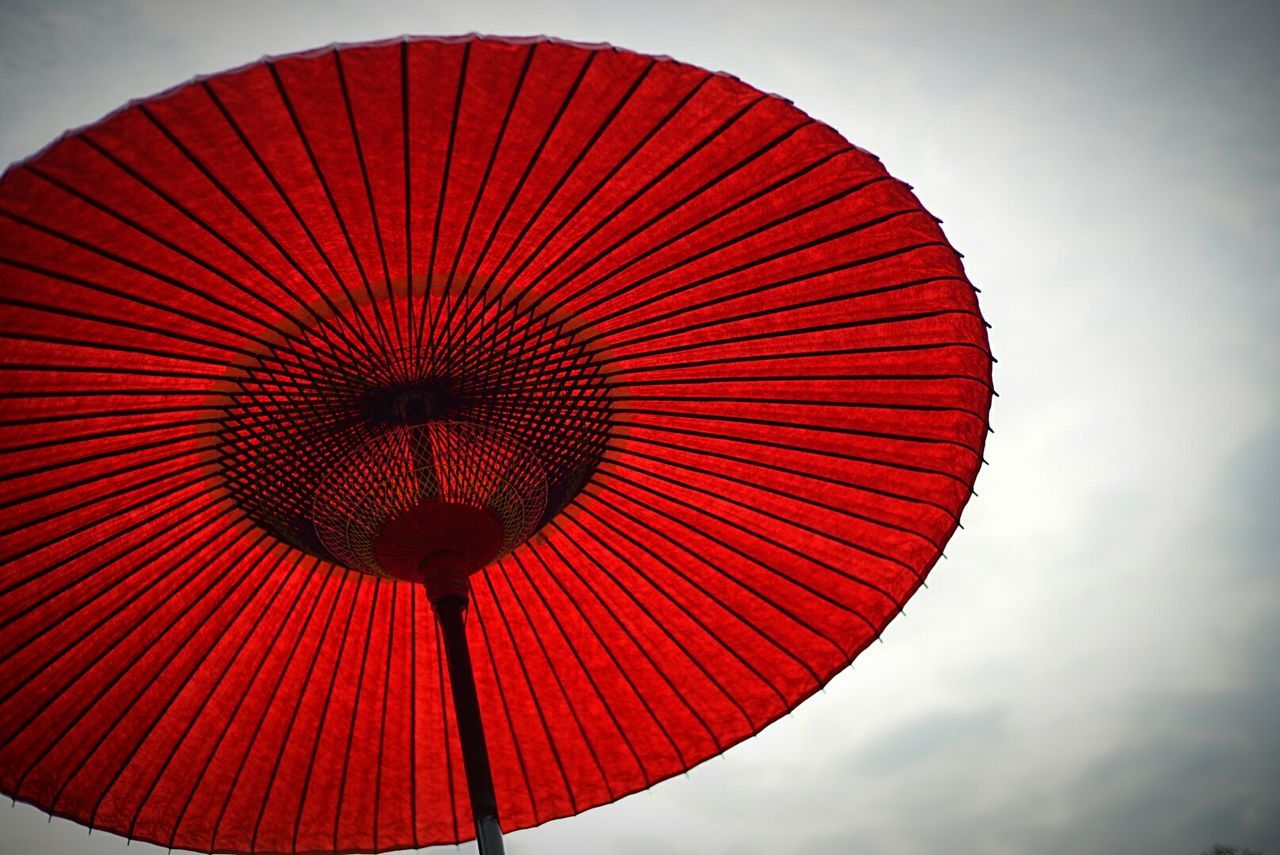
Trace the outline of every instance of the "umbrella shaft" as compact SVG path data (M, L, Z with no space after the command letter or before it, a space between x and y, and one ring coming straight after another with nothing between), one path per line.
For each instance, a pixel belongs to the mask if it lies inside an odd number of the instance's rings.
M433 603L442 630L470 800L475 824L477 841L481 855L504 855L496 801L463 618L467 602L462 596L445 596Z

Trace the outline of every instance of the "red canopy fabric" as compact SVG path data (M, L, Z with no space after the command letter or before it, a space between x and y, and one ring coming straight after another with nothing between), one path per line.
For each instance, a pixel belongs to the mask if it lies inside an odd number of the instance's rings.
M525 433L551 475L539 531L472 578L468 634L504 827L523 828L611 801L684 771L755 733L811 695L878 636L932 569L972 490L988 425L991 357L974 290L937 223L877 159L775 95L667 58L549 40L464 37L343 46L255 63L133 103L7 170L0 187L0 791L61 816L162 845L206 851L377 851L470 839L468 806L436 622L422 587L336 566L308 522L316 474L336 452L342 419L437 403L394 391L426 371L477 392L471 419Z

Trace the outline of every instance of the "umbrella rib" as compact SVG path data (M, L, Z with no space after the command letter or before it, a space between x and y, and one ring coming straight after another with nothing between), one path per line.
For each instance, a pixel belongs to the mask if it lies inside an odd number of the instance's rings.
M391 326L394 330L399 354L403 356L406 346L404 332L399 323L391 276L374 193L364 152L357 126L354 109L340 52L335 50L333 54L339 82L352 139L359 165L367 203L369 207L370 221L376 241L388 303L388 310L391 316ZM407 367L402 360L400 368L407 374ZM406 195L406 207L409 199Z
M182 450L171 454L142 462L131 468L110 469L73 481L64 482L26 495L15 497L0 503L0 512L7 511L27 503L41 500L62 492L67 492L129 473L180 460L191 455L191 450ZM0 531L0 537L4 537L26 527L37 523L29 521L24 521L14 526ZM167 475L176 475L188 470L184 468L168 470Z
M626 283L611 291L602 293L577 311L589 313L604 303L616 303L618 295L632 291L637 288L767 232L780 226L787 226L834 203L854 196L871 187L892 180L885 176L880 176L844 188L822 199L781 215L772 220L749 229L710 247L682 257L664 267ZM629 312L657 300L700 286L716 279L743 272L790 255L842 238L878 224L878 218L866 224L860 223L821 237L790 246L721 272L681 284L676 290L655 295L625 309ZM908 213L917 213L919 208L887 214L888 219ZM621 313L623 309L620 305L613 313L603 316L607 319ZM589 290L595 291L597 286L591 286Z
M598 628L590 619L580 603L537 550L531 550L547 570L548 578L552 579L606 654L670 746L683 767L689 764L680 747L622 663L617 654L605 641ZM658 675L663 678L675 695L687 707L688 703L675 689L653 660L624 625L615 616L615 621ZM613 615L594 590L580 575L574 572L575 577L594 598L596 603L608 614ZM572 571L573 567L552 540L548 538L546 544L565 567ZM637 754L637 762L647 782L653 780ZM630 744L630 736L623 732L623 739ZM696 719L698 714L690 708L690 714ZM714 742L715 736L710 734Z
M322 260L351 307L358 303L297 207L241 126L207 80L202 80L198 84L229 126L237 139L248 153L303 232L314 250ZM334 318L340 318L357 338L361 346L352 345L356 352L368 354L366 334L371 338L378 338L364 315L358 312L352 313L362 322L363 334L338 308L329 295L284 246L279 239L250 212L248 206L232 195L225 185L213 178L212 172L196 159L187 147L180 146L181 152L209 177L223 194L259 231L303 280L307 282L328 308ZM141 111L177 145L177 139L144 104ZM268 64L268 68L274 77L274 64Z
M214 296L206 290L197 289L179 279L148 268L142 264L111 252L102 247L9 211L0 211L5 216L28 227L147 276L207 302L250 322L265 327L283 338L291 338L292 334L247 310ZM226 282L237 291L284 318L290 317L278 306L211 263L78 189L32 165L27 167L32 173L71 196L87 204ZM203 225L184 209L179 208L180 212L199 225ZM94 147L86 137L85 143Z
M189 353L173 352L157 348L113 342L98 342L84 339L66 338L50 334L7 331L0 333L5 339L80 348L96 351L137 354L228 369L226 361ZM22 301L0 297L0 303L23 308L30 308L51 314L73 317L86 317L72 311L38 304L26 304ZM104 325L133 329L184 341L183 335L124 321L101 320ZM74 366L52 365L48 366L37 366L37 370L59 371ZM193 375L198 379L224 380L224 376L211 374ZM92 316L86 316L89 320L100 320ZM12 366L6 366L6 370L13 370Z
M696 436L714 440L736 442L748 445L814 455L825 459L836 459L927 475L944 477L970 490L970 484L959 476L944 470L892 462L836 450L818 450L806 444L795 445L746 436L735 436L653 423L634 423L624 425L628 430L626 437L628 441L636 436L635 432L652 430L682 436Z
M175 567L171 567L168 572L155 574L89 627L81 632L77 638L45 660L40 668L32 670L5 693L0 703L7 702L29 682L95 634L121 613L174 574ZM67 691L114 649L113 645L100 645L93 657L40 704L28 712L26 718L11 731L0 744L0 749L6 748ZM64 734L49 744L45 751L27 766L14 788L14 792L19 791L27 775L61 739ZM184 580L180 581L174 595L201 574L203 565ZM211 540L221 537L233 528L236 520L232 519ZM29 646L31 640L39 639L37 635L12 652L19 652ZM231 512L223 509L215 519L225 516ZM198 549L192 549L183 561L196 554ZM76 613L85 603L62 618ZM6 661L13 653L6 652Z
M846 426L817 424L775 420L734 414L723 414L639 408L627 409L614 408L614 414L628 416L655 416L665 418L685 418L697 421L721 421L770 427L793 428L806 431L835 433L845 436L918 443L929 445L940 445L957 448L978 456L977 450L962 441L936 437L929 437L850 428ZM624 423L619 426L649 427L644 423Z
M580 265L560 280L562 285L575 280L618 249L626 245L677 211L681 210L700 195L720 185L735 173L743 169L806 128L814 124L812 120L805 120L791 127L733 165L723 170L624 235ZM604 276L567 296L547 312L554 313L562 309L566 302L606 281L699 228L775 191L844 152L831 152L783 179L750 194L732 205L722 206L712 216L696 227L690 227L635 256L631 260L612 265Z
M887 326L915 321L926 320L956 315L982 319L975 311L968 309L942 309L895 315L810 325L778 330L766 330L743 334L707 341L682 343L620 356L613 353L599 357L607 369L616 363L656 357L674 353L737 344L829 332L839 332L857 328L882 325Z
M439 690L439 706L442 724L440 732L443 741L447 779L447 788L450 806L450 817L452 824L454 841L459 841L461 837L458 817L459 809L454 774L454 765L449 712L450 706L447 697L445 683L447 670L445 665L443 653L443 640L438 623L434 619L432 625L435 630L437 675Z
M202 478L192 478L170 487L157 495L148 496L122 509L108 509L100 516L78 526L70 531L63 531L48 539L6 557L9 564L14 564L46 548L79 535L110 521L122 512L132 511L201 483ZM0 592L0 596L6 595L36 578L37 574L12 583ZM221 485L209 484L195 495L199 498L217 493ZM130 526L116 533L116 537L123 533L133 530L134 526ZM41 574L56 568L57 564L42 569ZM0 662L8 655L0 654ZM95 547L103 544L99 542Z
M413 279L413 235L412 220L413 208L410 118L409 41L403 40L398 51L399 61L402 157L403 161L404 205L405 285L406 289L405 306L405 326L401 340L407 335L411 339L414 326L413 311L415 298ZM404 346L408 352L413 343L405 341ZM429 287L428 283L424 283L424 294ZM408 360L412 362L413 357L409 355ZM416 824L414 832L416 842ZM390 294L390 283L387 288Z
M10 618L14 622L52 601L118 561L123 557L123 553L106 559L85 571L78 577L61 585L59 589L45 593L36 602L29 604ZM0 661L6 663L26 649L55 627L91 604L91 600L85 600L69 608L56 622L47 623L28 638L4 651L0 657ZM57 563L52 567L9 586L6 595L29 581L39 579L42 575L83 556L103 545L100 541ZM193 510L162 528L158 534L165 535L214 507L216 503L210 502ZM25 676L17 685L10 687L0 699L0 704L6 703L37 674L33 671ZM128 533L173 511L176 507L166 507L120 533ZM143 568L139 566L124 572L116 582L131 578L141 572ZM155 559L175 549L176 545L155 554ZM61 653L55 654L48 662L55 661L71 648L67 648ZM212 518L217 520L228 511L224 509Z
M783 314L859 300L865 297L877 297L887 293L947 281L964 281L949 277L938 277L933 279L916 280L869 291L833 294L785 305L769 306L734 315L723 315L715 319L692 322L683 326L612 340L621 328L599 333L584 341L587 346L602 338L606 339L611 349L616 350L651 341L677 337L689 333L762 318L774 319ZM838 266L772 283L765 287L772 288L822 276L834 270L846 270L883 260L887 257L907 254L928 245L918 245L867 258L857 259ZM843 329L895 321L895 316L863 318L843 322ZM970 309L953 309L942 312L919 311L902 316L910 321L941 313L976 314ZM716 297L690 308L689 312L736 298L741 295ZM795 332L774 332L773 335L792 335L809 331L808 327L801 327ZM700 346L713 346L725 340L712 340ZM643 324L628 326L635 329L651 324L647 319ZM673 317L684 314L684 310L666 314Z
M27 469L0 474L0 484L50 472L65 468L112 457L124 455L168 445L176 441L172 438L165 438L146 443L113 449L68 460L45 464ZM211 432L183 435L179 440L199 439L215 435ZM206 445L196 447L193 451L206 450L211 446Z
M99 734L92 747L64 779L52 797L50 807L54 810L70 784L157 682L163 672L169 668L192 639L217 613L253 574L267 553L262 553L252 562L244 561L244 572L222 593L202 620L196 621L182 641L166 645L170 648L169 655L136 692L130 702L120 706L114 718ZM152 642L144 647L125 665L116 672L116 679L102 689L63 732L59 742L86 713L98 705L109 691L120 683L136 667L149 651L163 645L165 638L182 619L194 614L196 606L213 597L216 587L230 577L229 573L212 579L206 588L171 619L167 626L151 634ZM173 699L190 680L203 662L203 656L182 679L171 681L173 692L138 738L108 779L109 783L96 803L94 816L105 795L119 779L140 747L166 712ZM214 554L196 573L203 573L217 558L226 556L244 540L242 532L235 544ZM240 558L244 558L268 536L266 532L260 532L257 541L246 548ZM234 620L252 599L252 595L243 601L230 620ZM129 635L138 632L146 621L145 616L131 629Z
M845 650L834 638L790 609L699 555L667 534L648 524L597 493L586 493L615 512L629 519L639 527L649 530L705 567L828 643L843 657ZM844 611L864 620L863 616L854 609L824 595L744 552L654 506L647 506L648 510L695 535L702 537L741 557L774 576L829 602ZM760 628L753 625L725 603L676 567L675 563L668 563L667 569L684 580L737 619L807 671L819 683L821 677L809 664ZM641 504L607 484L597 484L598 487L636 504Z
M356 690L345 749L342 756L342 771L338 788L337 804L334 813L333 848L336 852L339 848L339 826L343 812L342 808L347 785L347 779L361 697L363 696L363 689L366 666L369 657L374 619L377 613L378 598L384 580L375 576L373 583L373 591L368 620L363 634L365 641L363 654L360 660L359 671L356 682ZM296 850L297 826L296 824L294 837ZM298 818L300 824L302 811L300 807ZM338 670L335 666L335 678Z
M429 250L422 312L419 319L418 339L418 352L422 352L426 317L430 309L429 298L432 282L436 274L436 255L439 243L441 223L443 219L458 127L470 58L471 43L467 42L463 49L454 104L450 120L450 129L441 179L440 191L435 210L432 243ZM425 340L433 346L436 341L436 332L444 297L438 304ZM447 297L450 283L445 281L445 297Z
M494 276L497 277L533 227L542 217L553 199L557 197L569 178L573 175L589 153L636 93L656 65L656 60L650 58L648 64L644 67L618 101L597 127L590 138L579 150L572 161L555 182L535 211L526 219L524 225L512 241L494 269ZM514 275L503 278L493 298L484 307L485 311L491 306L500 306L514 283ZM499 324L505 312L496 311L491 322L481 326L478 332L478 340L483 340L486 325L493 329L486 346L495 347ZM512 302L513 317L509 323L514 323L517 305Z
M850 148L830 152L805 166L729 205L718 208L714 213L640 252L628 260L610 265L600 275L557 303L549 312L563 311L566 304L578 296L594 291L606 282L691 235L706 229L714 223L786 187L840 156L850 154ZM679 203L675 204L644 228L648 228L714 185L716 180L702 186ZM665 268L664 272L672 272L700 258L686 256ZM565 278L566 283L577 278L600 259L593 259ZM644 229L637 229L622 241L606 251L604 256L643 233ZM888 178L875 178L858 186L858 191ZM625 285L616 290L619 294L628 290L634 285Z
M288 115L296 136L305 151L313 172L327 200L354 266L360 276L375 317L377 331L365 321L366 328L371 338L381 342L387 352L393 351L389 335L365 267L356 250L347 225L309 140L304 132L294 104L288 93L276 63L270 61L266 66ZM339 273L333 260L303 218L291 200L286 200L287 205L293 213L332 275L334 281L343 291L352 307L358 306L358 301L354 292L348 288L344 277ZM377 352L371 348L367 355L372 357Z
M90 373L161 378L218 382L226 378L216 374L164 369L134 368L118 365L102 366L24 362L25 363L0 363L0 371L9 371ZM58 343L57 339L47 336L38 337L11 333L1 333L0 337L12 340L28 340L43 343ZM181 390L178 394L201 394L202 389L194 388L189 390ZM75 342L80 346L85 346L84 342Z
M781 498L794 500L825 511L830 511L867 523L917 538L935 549L942 550L941 544L923 532L885 520L853 511L849 508L845 508L810 498L806 495L793 494L764 484L763 481L746 479L728 474L728 472L719 472L687 463L677 463L674 459L667 457L660 457L638 451L633 448L622 447L611 449L617 454L627 454L662 466L664 465L717 479L749 488L771 493ZM832 535L826 535L831 539L855 549L865 550L863 547ZM630 465L631 471L644 472L649 475L654 475L653 470L646 470L642 467ZM890 555L866 551L888 561L898 561ZM811 479L807 476L801 476L808 480L825 480L823 479Z
M293 565L288 572L279 569L290 552L283 551L264 576L279 579L278 584L255 619L250 622L248 630L242 637L216 678L210 681L208 690L197 707L195 714L189 717L180 735L174 742L132 814L126 836L133 839L138 820L152 796L156 787L172 766L173 760L200 720L209 710L209 701L248 647L248 642L260 628L268 624L262 617L269 613L292 575L297 572L304 555L296 553ZM170 831L168 844L171 849L176 837L176 828L208 771L209 763L221 743L221 735L213 746L200 773L192 778L193 784L177 815L178 821ZM111 786L100 794L90 815L91 821L95 819ZM298 598L296 594L294 601L283 613L287 621ZM265 588L265 584L257 589L246 605L257 597ZM233 717L229 717L220 734L224 735ZM299 594L303 586L298 586ZM283 619L278 626L283 626Z
M347 346L355 347L342 330L334 326L269 270L251 253L238 246L218 230L207 223L192 211L117 157L86 134L81 140L116 167L233 253L284 294L326 332L333 332ZM156 125L161 132L180 153L252 223L262 232L262 228L248 215L246 210L226 189L205 166L201 163L164 128ZM193 258L192 260L263 306L292 320L290 316L259 293L243 285L235 278L208 263ZM301 279L305 277L294 265Z
M974 417L985 425L985 417L979 412L966 407L955 406L859 401L716 395L627 395L615 392L611 399L619 403L646 402L664 402L669 404L692 403L715 403L781 406L792 407L833 407L845 409L889 410L903 412L942 413L957 413Z
M175 278L110 252L88 242L72 238L60 232L13 214L5 214L12 219L141 274L152 280L169 285L185 293L192 294L219 308L264 327L280 337L295 352L299 340L297 334L278 327L242 309L204 292L198 291ZM96 283L62 272L54 271L32 264L11 259L0 259L6 264L147 307L179 316L199 324L229 332L241 338L249 339L263 348L271 347L270 342L245 330L217 322L193 313L180 310L170 305ZM202 260L192 257L194 261L242 291L243 287L228 276ZM136 230L150 237L154 235L137 225Z
M271 765L271 773L260 802L258 814L250 840L250 847L256 850L263 819L285 754L288 749L302 699L306 692L305 687L310 685L323 643L323 639L328 637L333 618L347 582L354 574L348 572L339 574L340 578L338 588L329 607L320 635L306 669L306 676L303 681L304 689L297 693L284 735L274 761ZM268 704L267 709L274 705L276 692L274 692ZM299 796L300 802L305 801L305 790ZM318 726L323 727L323 714ZM278 692L279 682L275 688Z
M626 446L635 442L706 456L748 466L754 466L798 477L830 484L874 495L916 504L926 505L940 511L953 521L958 521L957 515L944 504L928 499L871 487L867 485L843 480L830 475L815 473L778 464L759 457L753 458L739 457L731 454L669 442L634 434L629 434L624 445L613 446L609 449L623 454L631 453Z
M595 696L607 713L613 725L647 782L649 777L632 742L623 731L615 712L604 696L595 680L587 670L581 656L570 641L558 617L551 609L544 595L516 552L511 556L525 583L535 594L566 647L574 657L580 671L590 685ZM611 800L618 798L597 753L575 708L570 704L576 724L585 744L589 749ZM516 593L514 585L508 576L507 584L517 602L525 612L526 623L537 639L544 656L554 670L554 661L548 654L532 619ZM568 695L557 673L556 678L562 694L568 702Z
M378 736L377 767L375 771L373 821L372 836L374 852L379 851L379 842L382 784L384 766L389 764L384 763L385 738L387 730L387 715L390 683L392 678L392 668L396 623L395 619L396 605L399 599L397 587L393 585L391 589L389 612L387 623L387 653L385 666Z
M195 427L219 423L219 420L210 418L195 418L184 420L177 420L163 423L98 431L94 433L84 434L67 437L56 437L0 449L0 454L15 454L86 442L108 439L187 427ZM191 434L187 436L197 436L202 434ZM7 475L4 480L9 480Z
M269 344L265 339L235 327L157 300L152 300L73 275L9 257L0 257L0 262L8 266L47 278L57 280L191 321L202 326L228 333L265 347ZM90 249L105 258L134 270L156 281L168 283L168 277L141 265L128 262L80 241L74 241L54 231L41 228L41 230L70 244ZM229 311L239 317L246 317L249 313L228 306L219 300L207 298L209 304ZM71 314L73 310L48 304L18 301L23 304L36 306L51 311L61 310ZM270 331L283 335L267 322L247 317ZM11 214L4 214L10 218L34 228L29 221ZM244 353L253 352L220 344L218 346ZM85 317L98 318L85 313Z
M598 53L593 51L587 53L573 80L546 129L527 161L525 167L505 203L501 212L493 225L489 230L488 236L467 278L470 281L475 280L501 227L505 224L507 216L524 189L528 179L539 162L543 152L581 86ZM487 303L483 308L489 308Z
M539 43L534 43L527 52L499 127L497 135L457 244L446 282L446 287L454 281L481 202L487 191L490 178L511 121L517 101L522 92ZM445 323L446 336L444 347L446 354L453 355L453 332L455 313L459 301L451 301ZM472 283L468 279L463 291L469 290ZM450 359L446 356L446 365Z
M676 570L674 565L643 544L640 540L625 532L617 523L608 521L589 506L584 504L580 508L649 557L654 563L686 581L692 587L698 590L709 600L742 623L746 628L755 632L803 668L807 668L801 660L758 628L753 626L725 603L684 574ZM648 573L641 573L634 564L630 568L648 583L653 590L660 594L708 637L712 639L726 652L770 690L785 707L788 703L785 694L764 673L717 633L708 622L693 613L685 604L658 585ZM659 534L656 530L627 513L621 512L612 504L598 496L593 494L600 504L649 532ZM754 730L757 725L745 708L734 696L729 696Z
M747 503L716 493L711 490L692 485L682 483L675 479L655 474L640 467L618 461L613 466L620 466L643 475L647 475L665 483L685 489L709 499L720 499L735 507L758 513L773 520L810 532L828 540L832 540L845 545L851 549L855 549L871 558L877 558L885 562L894 564L919 579L920 573L907 562L889 555L879 553L872 549L837 539L833 536L800 522L796 522L752 506ZM858 576L854 576L829 564L802 552L798 549L786 545L752 530L745 526L722 517L716 517L726 525L738 530L747 535L753 535L769 544L812 562L832 572L841 577L882 595L897 607L901 608L901 605L893 595L879 586ZM614 477L624 483L653 494L690 509L700 509L693 504L677 499L668 493L660 493L656 490L647 488L642 484L614 471L608 473L609 477ZM703 508L703 513L710 513Z
M491 601L494 603L503 629L519 668L520 674L536 712L542 732L554 761L574 813L578 811L576 799L561 757L561 753L547 723L546 713L540 701L520 646L517 642L504 606L492 581L494 573L486 572L481 574L489 591ZM500 568L500 563L495 566L495 571Z
M360 340L361 334L341 312L328 295L287 250L278 238L254 216L245 203L235 196L193 152L145 105L140 105L139 110L170 142L218 191L275 249L280 256L327 306L333 318L337 320ZM234 134L252 157L269 182L274 182L274 177L266 168L264 164L207 82L201 81L199 85L227 122ZM364 350L338 326L328 326L314 310L309 311L326 329L331 329L357 353ZM288 207L289 202L277 186L275 190Z
M20 531L33 529L60 517L73 514L90 506L103 504L110 500L132 492L145 489L172 478L212 465L211 461L198 460L185 466L165 471L145 479L133 480L124 486L100 494L96 494L79 502L65 506L36 517L26 518L6 528L0 529L0 538L7 537ZM64 484L46 490L35 496L4 504L3 509L8 511L15 505L61 493L69 493L73 486ZM100 480L105 477L120 475L120 470L88 481ZM171 457L165 461L186 456L182 454ZM87 482L82 480L77 486L83 486ZM138 465L137 471L147 467ZM199 483L197 479L187 483Z
M609 111L601 120L592 135L577 152L573 159L546 194L535 210L526 220L520 231L510 243L505 253L493 269L495 278L500 274L515 251L520 246L531 229L541 218L549 205L600 139L631 100L657 64L655 59L649 58L648 62ZM505 277L494 300L504 299L512 283L512 277ZM576 87L571 95L578 94Z
M867 626L872 632L876 631L874 623L858 609L800 580L786 574L770 563L761 560L745 551L703 529L698 529L655 504L648 504L647 508L657 515L688 531L717 545L747 561L774 577L808 594L849 615ZM740 579L717 568L704 560L704 564L710 566L727 579L782 612L815 635L828 643L842 656L847 655L847 650L838 640L748 585ZM625 493L608 484L597 482L593 486L597 489L605 489L621 498L637 503ZM657 497L670 498L664 494L645 488L647 493ZM599 501L604 501L597 492L583 492ZM684 505L678 501L672 500L675 504Z
M967 348L978 350L990 364L995 359L977 343L957 341L941 341L923 344L874 347L817 349L804 351L772 352L729 356L675 363L664 362L646 366L618 367L610 371L612 377L634 374L684 370L684 369L736 364L750 362L828 357L914 352L947 348ZM985 379L963 375L957 375L976 380Z
M417 753L418 743L416 737L417 705L417 630L418 620L417 611L418 589L415 585L409 592L409 679L410 683L409 702L409 743L408 747L410 788L410 818L414 848L418 848L419 835L417 816L418 803L417 780ZM451 767L448 773L452 784ZM443 695L440 703L443 708ZM455 821L455 840L456 838L456 819Z
M780 383L788 384L822 382L920 382L965 381L974 382L989 390L991 386L984 377L969 374L949 373L924 374L920 373L899 374L839 373L832 374L815 372L811 374L767 374L745 375L703 375L628 381L617 383L616 388L710 385L719 383L730 384ZM672 370L671 366L652 366L651 371ZM768 355L759 358L777 359L779 355Z
M622 584L612 572L599 562L592 559L597 567L645 616L707 679L741 714L750 728L755 729L755 723L744 707L707 668L705 664L692 655L688 648L662 621L658 620L651 610L637 598L630 588ZM584 526L575 517L568 517L582 532L620 562L620 566L627 566L637 575L644 576L609 543L594 531ZM612 534L620 534L614 525L591 513ZM711 634L711 638L723 645L719 638ZM717 735L715 742L719 747L720 743ZM710 731L704 720L703 725ZM579 509L586 510L582 504Z
M910 253L934 244L921 244L898 248L874 255L851 259L816 270L797 274L728 293L709 297L701 301L615 326L597 336L614 336L623 331L639 329L670 319L685 316L702 309L721 306L729 302L756 297L765 293L834 274L845 273L861 267ZM723 315L715 320L717 325L835 303L860 300L930 285L959 283L972 288L965 279L954 276L930 276L854 291L844 291L785 305L770 306L735 315ZM703 327L695 323L689 325L622 340L627 344L674 335ZM678 291L666 292L647 299L635 307L662 300L688 289L682 286ZM725 276L718 274L688 284L689 289ZM596 324L617 316L615 312L592 321Z
M759 95L751 100L713 129L606 214L602 214L593 226L543 268L542 272L529 281L514 302L518 304L553 270L601 229L706 147L719 138L753 108L764 100L765 95ZM714 75L706 74L641 137L552 228L539 244L513 273L510 279L517 280L528 266L569 223L573 221L592 199L596 198L619 172L650 143L701 90Z
M356 580L349 607L338 642L326 643L330 637L327 625L317 646L317 654L308 673L303 690L299 693L298 704L313 681L314 667L321 647L336 645L337 649L334 664L321 708L298 801L298 807L293 826L291 849L297 851L302 819L308 796L311 792L311 783L320 746L329 718L335 688L343 660L346 655L351 626L360 597L361 588L370 580L376 585L377 580L366 574L353 574ZM288 745L297 713L296 709L283 745ZM354 732L349 729L348 752L344 752L344 780L346 767L345 762L349 753L350 735ZM340 815L341 787L339 793L339 808L335 812L335 828ZM269 785L267 793L269 799L271 789ZM282 747L280 759L285 751ZM277 770L281 761L278 757ZM360 673L363 678L363 666Z
M236 771L232 777L212 828L209 841L209 852L216 850L217 837L238 784L243 778L244 768L256 745L271 708L274 704L280 687L294 660L302 639L306 633L321 601L334 576L329 576L319 581L320 590L311 597L310 607L299 628L295 642L285 655L285 660L267 697L257 721L244 745L244 749ZM236 713L243 709L245 701L258 678L264 673L265 665L282 637L293 610L292 605L290 611L280 623L277 633L264 657L247 682L244 696L236 709ZM293 606L297 604L303 592L311 587L308 583L317 576L308 574L304 583L300 584ZM215 751L219 750L224 736L229 730L237 715L227 716L225 726ZM335 574L339 579L339 593L347 574ZM313 565L313 569L319 568L320 562L317 558ZM183 816L174 827L174 835ZM206 770L212 758L212 753L206 764ZM262 796L262 804L266 804L266 796Z
M494 654L494 650L484 618L483 613L477 602L474 585L471 598L473 602L470 612L475 618L480 628L483 639L483 645L491 670L503 714L503 720L511 740L520 773L529 799L530 807L536 825L541 823L538 800L527 766L521 741L515 728L502 678L502 671L498 668ZM492 588L490 594L492 599Z
M513 273L505 277L495 297L483 306L479 318L480 326L475 335L483 339L486 327L492 327L492 336L496 337L499 323L506 313L501 308L501 301L508 301L512 308L510 325L530 310L520 311L519 306L542 276L540 275L526 285L514 299L507 300L508 292L527 267L570 220L574 218L586 204L598 194L605 183L671 119L680 105L667 112L652 129L633 146L596 185L593 189L585 193L575 206L556 223L533 251L528 253ZM501 272L512 253L524 239L532 225L541 218L551 200L557 196L569 178L577 169L647 78L655 64L651 61L571 163L511 245L496 269ZM694 96L711 77L708 73L694 85L679 104L685 103ZM484 321L484 312L491 306L499 306L491 321ZM475 323L469 323L468 334ZM533 305L540 303L540 298Z

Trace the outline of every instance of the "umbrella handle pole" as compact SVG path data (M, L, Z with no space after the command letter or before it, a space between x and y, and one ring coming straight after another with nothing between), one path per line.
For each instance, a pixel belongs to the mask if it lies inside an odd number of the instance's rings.
M451 594L435 600L433 604L442 631L450 680L478 846L481 855L503 855L504 851L492 778L463 618L467 605L466 595Z

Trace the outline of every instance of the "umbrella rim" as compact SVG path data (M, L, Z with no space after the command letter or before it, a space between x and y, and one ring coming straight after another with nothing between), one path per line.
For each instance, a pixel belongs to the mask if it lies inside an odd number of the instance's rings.
M214 71L199 73L147 95L131 98L93 120L64 130L37 150L8 164L0 174L0 183L8 178L9 174L38 160L60 143L99 127L136 106L155 102L171 96L192 85L229 75L248 71L261 65L287 60L309 58L343 50L423 43L454 44L482 41L498 42L513 45L547 44L577 48L582 50L624 52L656 61L675 64L739 83L769 98L784 102L812 122L835 133L844 144L876 160L881 160L875 154L851 142L839 130L807 113L786 96L760 88L728 71L713 70L666 55L633 50L606 42L589 42L544 35L506 35L471 31L463 34L441 35L404 33L400 35L361 41L333 41L317 47L275 54L263 54L255 59Z

